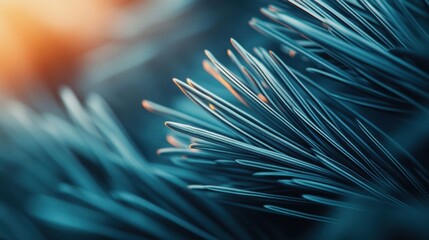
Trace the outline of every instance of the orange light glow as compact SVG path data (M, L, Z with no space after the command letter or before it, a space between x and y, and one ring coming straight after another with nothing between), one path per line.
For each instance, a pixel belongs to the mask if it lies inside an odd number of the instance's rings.
M112 1L97 0L0 0L0 83L18 81L23 78L45 78L56 66L65 67L81 53L98 43L102 40L103 32L108 25L116 8Z
M150 112L153 112L153 109L149 101L145 100L143 100L142 103L143 108Z
M211 64L207 61L203 61L203 67L205 70L205 71L211 75L218 81L230 92L241 102L247 106L247 104L244 100L235 90L217 71L217 70L213 68Z
M212 111L216 111L216 107L212 104L210 102L209 107Z
M183 147L181 143L173 136L169 135L167 135L166 139L168 143L174 147L179 148Z
M262 101L266 103L268 103L268 100L263 94L259 93L258 96L258 98Z

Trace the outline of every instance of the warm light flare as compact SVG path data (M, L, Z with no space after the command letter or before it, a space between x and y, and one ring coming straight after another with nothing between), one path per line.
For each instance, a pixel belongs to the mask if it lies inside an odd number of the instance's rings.
M247 104L241 96L236 91L222 76L219 72L215 70L211 64L207 61L205 61L207 60L203 61L203 67L207 73L208 73L211 75L226 88L227 88L229 92L230 92L241 102L245 105L247 106Z
M14 81L13 87L20 87L14 82L20 82L27 78L35 79L40 78L48 78L57 67L67 68L79 54L100 42L103 38L103 34L110 22L117 8L116 1L92 0L67 0L63 1L53 0L0 0L0 85L10 85Z
M174 147L178 148L179 147L183 147L183 146L175 137L171 135L167 135L166 139L168 143Z

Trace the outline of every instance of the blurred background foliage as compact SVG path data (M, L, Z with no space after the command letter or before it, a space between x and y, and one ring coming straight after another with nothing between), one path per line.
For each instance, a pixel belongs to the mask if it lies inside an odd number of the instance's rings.
M256 33L248 24L250 17L258 12L267 1L254 1L166 0L133 0L97 1L78 1L63 4L55 1L43 0L28 4L24 1L5 1L0 9L2 17L6 19L3 35L8 37L15 46L3 41L0 47L2 54L0 67L1 89L3 97L10 96L17 98L38 109L43 110L55 111L53 100L58 100L57 91L60 86L67 85L72 87L79 96L84 96L90 92L97 92L106 99L128 131L149 158L154 158L156 146L166 142L161 132L166 130L161 126L162 122L154 116L148 117L146 112L141 110L141 101L143 97L168 105L180 100L182 96L170 80L174 77L190 77L217 84L202 70L203 49L209 49L226 54L226 50L229 46L229 36L245 40L245 45L250 47L265 43L267 39Z

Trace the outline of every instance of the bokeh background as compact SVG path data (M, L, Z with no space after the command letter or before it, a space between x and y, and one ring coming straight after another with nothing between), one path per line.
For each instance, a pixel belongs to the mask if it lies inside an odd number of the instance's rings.
M248 24L251 17L258 14L260 8L270 1L222 0L158 0L72 1L62 2L50 0L27 1L23 0L4 0L0 6L0 35L3 39L0 45L0 89L2 98L12 98L22 101L40 111L51 111L60 114L57 92L61 86L70 86L81 98L92 92L98 93L104 97L132 137L148 158L153 159L157 148L166 143L163 132L166 131L159 118L142 110L141 103L142 99L148 99L173 107L184 99L181 93L171 81L173 77L183 78L188 77L200 81L217 84L202 68L202 61L205 57L204 48L215 52L220 60L226 59L226 49L231 48L229 38L233 37L250 48L268 43L267 39L256 33Z

